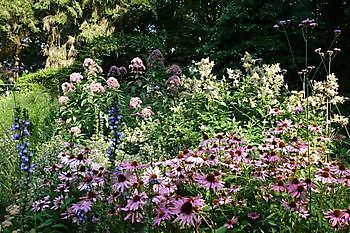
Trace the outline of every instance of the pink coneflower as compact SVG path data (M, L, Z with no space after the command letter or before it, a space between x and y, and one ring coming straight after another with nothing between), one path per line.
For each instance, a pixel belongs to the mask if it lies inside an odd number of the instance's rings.
M144 164L140 164L136 161L129 162L125 161L121 163L119 164L121 165L119 165L121 169L133 170L138 169L144 168L145 166Z
M274 108L270 110L269 114L275 116L281 115L283 112L283 111L277 108Z
M69 186L65 183L60 183L55 190L56 192L67 193L69 192Z
M137 189L135 189L132 196L127 200L127 202L126 206L121 209L128 212L133 211L142 210L144 206L146 203L148 197L146 193L144 192L139 193Z
M54 198L53 203L53 207L52 205L51 209L57 210L61 208L63 204L64 200L64 199L63 195L59 195L59 196Z
M73 82L80 83L83 78L83 76L79 73L72 73L70 76L70 81Z
M124 216L124 221L125 221L130 219L132 223L138 222L136 223L138 223L142 221L144 217L144 216L143 212L139 211L128 211L125 217Z
M118 172L114 172L113 174L112 181L112 188L114 191L115 192L123 192L130 188L132 185L136 180L134 177L127 173Z
M196 182L202 186L207 189L212 189L210 190L216 191L221 190L224 186L222 181L219 181L220 176L219 172L213 172L215 173L210 173L206 175L205 174L197 175L195 177Z
M319 133L321 132L321 127L316 125L317 124L312 124L314 125L310 125L309 124L308 129L310 132Z
M109 87L113 89L117 89L121 86L120 85L117 79L113 77L109 77L111 78L108 78L106 82Z
M342 210L336 209L335 210L331 210L324 213L326 219L329 219L329 221L333 228L334 227L339 227L343 226L344 222L344 217L343 219L344 213Z
M68 181L71 181L77 178L76 175L68 171L69 172L62 172L61 175L60 173L58 178L62 181L64 182Z
M189 163L193 163L195 165L199 166L203 165L204 161L202 157L201 159L200 155L199 157L197 153L190 153L190 156L187 157L185 161Z
M79 212L88 213L92 208L92 202L88 200L83 200L74 204L69 208L68 212L70 213L74 213L76 216Z
M42 211L49 208L50 207L50 203L49 196L47 196L42 199L34 202L32 206L32 210L36 212L41 211Z
M301 183L296 186L291 186L288 188L287 188L289 193L290 193L293 198L295 198L302 197L306 195L307 189L305 185Z
M235 225L237 224L238 220L239 219L235 216L234 216L223 225L228 229L232 229L234 226Z
M330 172L330 168L326 167L324 168L319 170L316 175L316 180L326 184L330 184L334 182L335 182L335 178L333 177L332 176Z
M91 188L93 177L87 174L86 174L83 179L84 180L80 182L78 186L78 190L82 191L83 190L87 190L88 192Z
M160 181L164 179L161 176L161 172L159 168L157 167L155 167L153 168L150 167L146 169L142 177L141 177L144 184L151 184L151 185L155 184L159 184Z
M275 191L278 192L284 192L286 190L284 182L282 180L278 180L277 184L272 184L271 188Z
M344 164L337 164L339 165L335 165L330 168L330 169L332 173L337 175L340 176L345 176L350 175L350 170L346 168Z
M254 220L258 219L259 217L260 219L260 214L254 211L250 211L252 212L249 212L247 216L251 219Z
M156 208L155 212L155 216L153 220L153 225L155 226L159 226L162 221L169 220L172 218L172 213L168 208L164 207L158 207L160 208Z
M76 169L80 166L82 165L86 165L90 163L91 161L90 159L85 156L85 155L86 154L80 153L75 157L70 158L69 163L70 168L72 169Z
M173 222L178 222L181 226L185 226L190 225L195 226L199 221L199 219L197 215L197 212L203 208L204 202L200 197L192 197L194 198L183 197L175 201L174 206L174 212L176 216L176 218Z

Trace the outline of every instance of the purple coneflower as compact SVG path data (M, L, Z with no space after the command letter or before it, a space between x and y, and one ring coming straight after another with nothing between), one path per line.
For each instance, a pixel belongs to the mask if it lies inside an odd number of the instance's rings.
M259 217L260 219L260 214L254 211L250 211L252 212L249 212L247 216L251 219L254 220L258 219Z
M206 175L204 174L199 174L195 176L195 178L196 182L202 186L207 189L212 189L210 190L216 191L221 190L224 186L222 181L219 181L220 176L219 172L214 172Z
M232 229L234 226L235 225L237 224L238 220L239 219L235 216L232 217L232 218L225 223L225 227L228 229Z
M114 172L112 178L112 188L114 192L123 192L130 188L135 181L135 178L127 173L118 172Z
M174 221L179 223L181 226L185 226L190 225L195 226L199 221L197 214L202 208L204 204L204 200L199 197L187 198L189 197L183 197L175 201L174 205L175 205L174 209L174 213L175 213L177 217Z
M126 206L121 209L128 212L133 211L142 210L142 209L146 203L148 197L146 193L144 192L139 193L137 189L135 189L132 196L127 200L127 202Z
M332 226L332 227L336 227L343 226L344 222L345 224L344 220L343 215L344 217L344 212L342 210L336 209L334 210L330 210L324 213L325 217L325 218L329 219L329 221Z

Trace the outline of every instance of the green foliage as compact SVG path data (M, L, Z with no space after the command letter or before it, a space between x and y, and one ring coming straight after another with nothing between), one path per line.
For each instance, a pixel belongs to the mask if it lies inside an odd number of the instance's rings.
M48 69L40 70L36 72L24 75L17 80L16 85L17 85L19 89L24 90L27 88L31 88L32 85L37 86L38 83L47 89L51 95L56 96L60 93L61 89L61 83L63 83L69 76L72 72L73 67L69 67L71 68L66 68ZM82 71L82 66L81 69Z
M9 96L0 96L0 130L1 134L7 132L10 128L12 124L13 120L13 109L15 106L26 108L28 111L30 116L30 120L33 126L32 136L33 140L33 143L37 145L39 142L43 142L49 138L54 134L55 128L55 124L54 120L55 116L55 112L57 108L57 102L48 94L46 89L39 85L32 84L30 89L23 89L19 91L13 91Z
M113 35L113 36L97 38L86 44L83 49L79 54L77 61L82 62L85 58L90 57L98 61L101 61L103 68L109 69L110 66L114 65L123 66L127 67L129 65L131 58L138 56L144 59L146 59L151 52L155 49L160 49L158 50L164 51L164 46L161 40L162 39L155 35L154 36L145 34L134 35L130 34L131 35Z
M0 214L7 205L13 201L15 192L14 185L18 178L20 174L20 162L18 154L16 149L16 145L12 138L12 136L8 133L2 133L0 143L0 152L1 150L0 157L0 178L1 176L0 185ZM12 117L9 118L12 119Z

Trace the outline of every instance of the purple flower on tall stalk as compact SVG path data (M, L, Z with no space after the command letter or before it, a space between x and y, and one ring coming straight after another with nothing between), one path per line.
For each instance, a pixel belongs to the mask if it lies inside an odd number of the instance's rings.
M22 110L18 108L14 108L14 122L11 128L12 131L14 131L13 139L17 141L18 141L18 143L17 147L21 161L21 166L20 164L21 171L24 171L29 173L33 173L34 165L32 162L33 153L29 151L30 142L29 142L28 138L30 135L30 131L29 127L30 127L29 115L27 111L26 110Z
M118 104L114 104L116 105L112 107L111 108L108 113L109 120L108 121L111 132L112 141L106 153L110 161L114 161L116 157L116 151L119 147L119 144L121 144L122 137L122 133L119 129L120 125L120 121L122 118Z

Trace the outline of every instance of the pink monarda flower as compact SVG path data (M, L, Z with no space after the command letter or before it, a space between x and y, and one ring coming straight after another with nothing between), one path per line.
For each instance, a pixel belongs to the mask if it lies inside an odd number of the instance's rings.
M154 112L153 112L151 107L147 107L143 109L142 110L140 114L141 118L145 120L148 120L153 114L154 116Z
M343 226L345 222L343 217L345 213L341 210L337 209L333 210L331 210L324 213L326 219L329 219L329 223L333 226L331 227L339 227Z
M80 83L83 78L83 76L79 73L72 73L70 76L70 80L71 82Z
M132 196L127 200L127 202L126 206L121 209L128 212L133 211L142 210L144 206L146 203L148 197L146 193L144 192L139 193L137 189L135 189Z
M74 88L73 84L66 82L64 82L61 86L62 90L65 95L74 90Z
M135 109L139 107L140 107L140 105L142 102L140 98L138 97L132 97L130 100L129 106L131 109Z
M66 96L60 96L58 100L60 105L64 106L68 104L69 100L70 99Z
M174 213L175 213L177 217L174 221L179 223L182 226L186 226L190 225L194 226L199 223L199 219L197 215L198 211L200 211L204 204L204 200L199 197L195 197L191 198L187 197L183 197L175 201L174 206Z
M109 87L113 89L118 89L120 87L119 83L117 79L113 77L109 77L111 78L108 78L106 82Z
M133 72L137 72L142 71L146 69L144 65L142 60L138 57L134 57L136 58L132 59L130 66L129 64L129 70L130 68Z
M198 175L195 177L196 182L202 186L207 189L210 189L216 192L217 191L221 190L224 186L223 182L218 180L220 176L218 172L213 172L215 173L210 173L207 175L204 174Z
M81 132L80 128L78 127L73 127L70 129L70 133L71 132L73 136L77 137Z
M92 82L89 87L90 91L92 91L94 93L103 93L105 92L105 88L103 87L101 83L93 82Z

